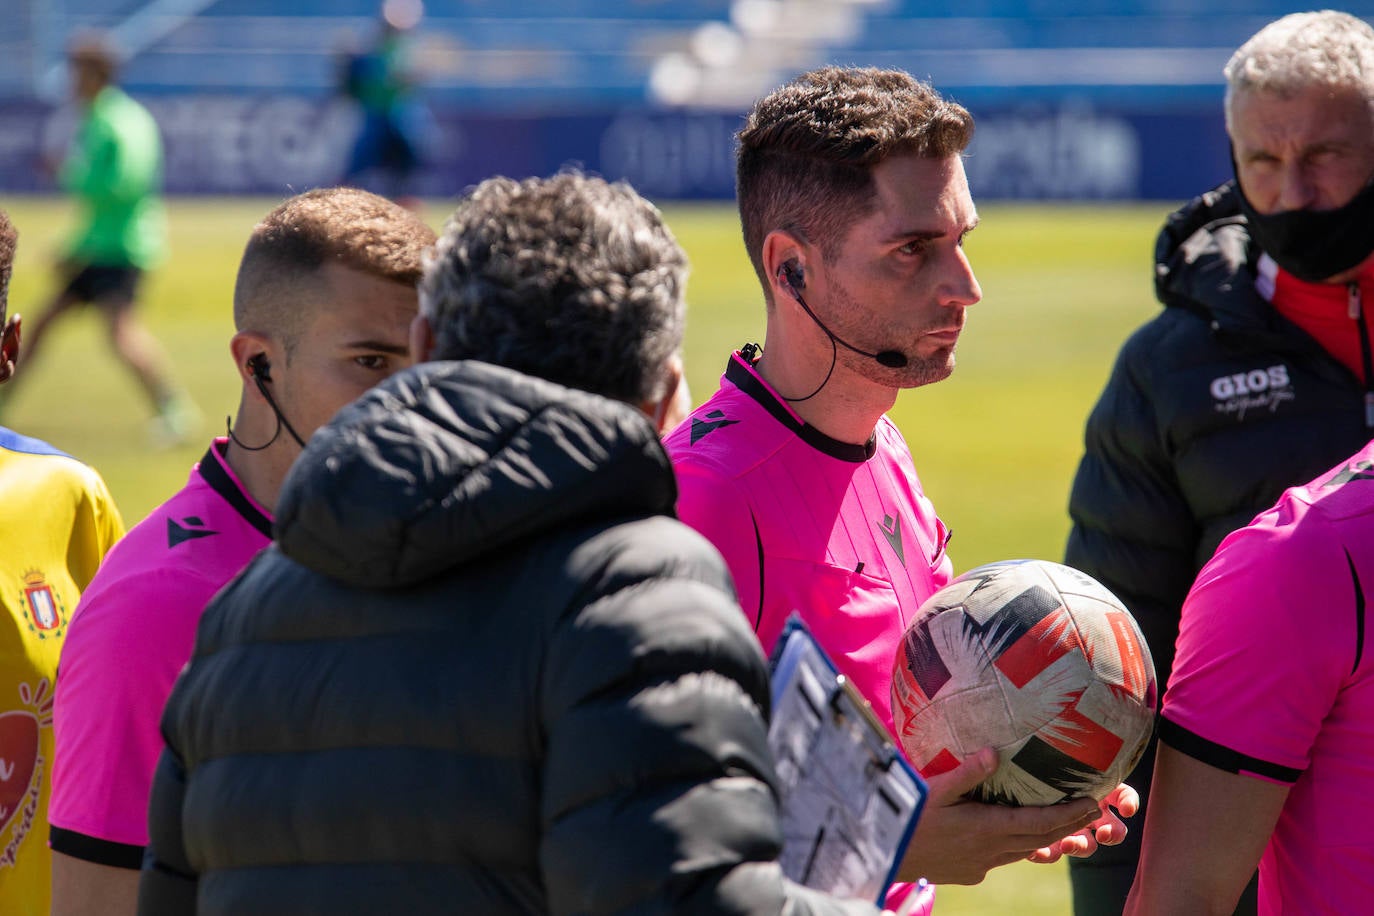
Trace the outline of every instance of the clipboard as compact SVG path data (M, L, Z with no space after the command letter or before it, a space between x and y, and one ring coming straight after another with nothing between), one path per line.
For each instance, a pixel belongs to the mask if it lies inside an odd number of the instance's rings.
M796 614L792 615L779 638L771 659L772 715L768 736L779 780L783 849L779 861L786 876L800 884L841 897L864 898L881 903L904 855L929 791L924 781L903 756L860 692L836 668Z

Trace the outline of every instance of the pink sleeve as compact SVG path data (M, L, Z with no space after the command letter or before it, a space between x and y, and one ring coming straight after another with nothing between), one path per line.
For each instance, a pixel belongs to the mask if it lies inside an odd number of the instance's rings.
M674 465L680 491L677 506L679 518L707 538L723 556L734 580L739 602L746 615L756 628L761 599L760 571L761 549L758 531L753 521L748 499L736 480L698 464L681 463Z
M142 846L147 842L147 803L153 772L163 744L160 732L161 713L174 681L190 657L198 618L216 589L208 582L182 570L154 569L104 582L99 578L78 606L64 645L57 680L54 711L55 757L49 819L52 826L109 842Z
M1299 771L1308 766L1311 747L1353 661L1355 591L1343 548L1309 512L1307 519L1318 524L1281 524L1281 510L1272 510L1251 526L1229 535L1200 574L1184 605L1174 667L1164 699L1163 718L1201 739L1200 747L1212 744L1263 763Z
M895 883L889 887L882 905L885 910L894 912L900 916L932 916L934 909L936 886L921 879L920 883Z

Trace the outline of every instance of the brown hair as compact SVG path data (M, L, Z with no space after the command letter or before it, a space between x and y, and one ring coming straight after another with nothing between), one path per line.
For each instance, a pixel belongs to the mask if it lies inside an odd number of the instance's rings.
M0 327L2 327L6 317L8 288L12 273L13 263L17 245L18 233L4 210L0 208Z
M236 330L254 330L279 336L290 355L305 321L298 304L313 300L309 286L317 281L317 272L327 263L335 263L393 282L414 286L421 276L423 255L436 239L434 231L410 211L378 195L354 188L332 188L309 191L289 199L268 214L253 230L240 263L234 293L234 317Z
M119 63L118 55L107 39L101 33L89 32L80 35L73 40L68 48L67 59L71 67L84 69L92 73L105 85L112 82L117 72Z
M922 157L943 158L963 152L973 135L973 120L965 108L942 97L931 86L900 70L829 67L806 72L757 102L738 136L737 197L745 245L756 271L767 288L762 262L763 241L769 232L780 228L818 246L824 258L832 255L849 226L871 210L873 199L872 167L892 155L912 153Z

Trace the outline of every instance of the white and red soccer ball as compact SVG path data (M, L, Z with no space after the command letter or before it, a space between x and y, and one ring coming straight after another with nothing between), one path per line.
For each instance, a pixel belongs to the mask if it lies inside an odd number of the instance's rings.
M899 740L911 763L927 777L951 770L963 757L985 746L996 747L1000 760L998 770L969 795L976 800L1015 805L1045 805L1080 796L1101 800L1124 779L1138 761L1151 734L1157 702L1156 676L1149 650L1134 619L1110 591L1090 577L1070 567L1040 560L1015 560L981 566L960 576L925 602L907 628L893 665L892 707Z

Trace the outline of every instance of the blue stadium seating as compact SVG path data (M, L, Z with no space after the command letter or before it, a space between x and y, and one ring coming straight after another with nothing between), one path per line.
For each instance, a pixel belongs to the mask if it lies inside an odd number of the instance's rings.
M982 102L1056 96L1062 92L1136 94L1142 98L1216 92L1226 54L1266 21L1307 4L1269 0L985 0L890 0L868 6L860 30L849 40L814 47L813 61L901 66L930 79L962 100ZM645 101L647 76L661 53L682 47L702 23L728 21L732 0L427 0L423 34L432 51L426 90L437 105L491 110L611 108ZM321 96L333 91L338 51L347 40L360 41L374 26L380 0L214 0L195 16L139 50L123 77L137 92L285 92ZM114 27L148 4L148 0L62 0L62 20L41 20L43 4L22 3L17 34L0 35L0 97L29 94L45 64L58 64L62 39L79 27ZM1358 15L1374 15L1374 0L1341 4Z
M1222 68L1233 49L1269 21L1311 5L1273 0L1119 0L894 0L868 14L856 39L826 50L828 61L900 67L926 78L965 103L995 104L1064 98L1110 100L1115 104L1214 104L1221 94ZM1360 0L1340 7L1367 18L1374 15L1374 2Z
M661 52L681 45L700 24L729 17L730 0L525 0L429 0L422 31L429 45L438 48L427 89L437 102L484 108L509 108L525 106L590 107L643 102L648 71ZM282 91L324 96L334 88L336 55L344 43L363 41L375 26L378 0L219 0L133 57L122 81L143 94L189 91ZM147 0L65 0L63 30L115 27ZM23 67L6 69L0 60L0 96L29 78Z
M730 7L730 0L521 0L515 3L504 0L429 0L425 5L426 15L435 18L465 19L494 17L528 19L607 19L696 20L726 17ZM206 16L273 16L287 14L294 16L354 17L371 17L377 14L380 4L379 0L220 0L205 11ZM127 3L128 0L68 0L68 7L91 4Z

